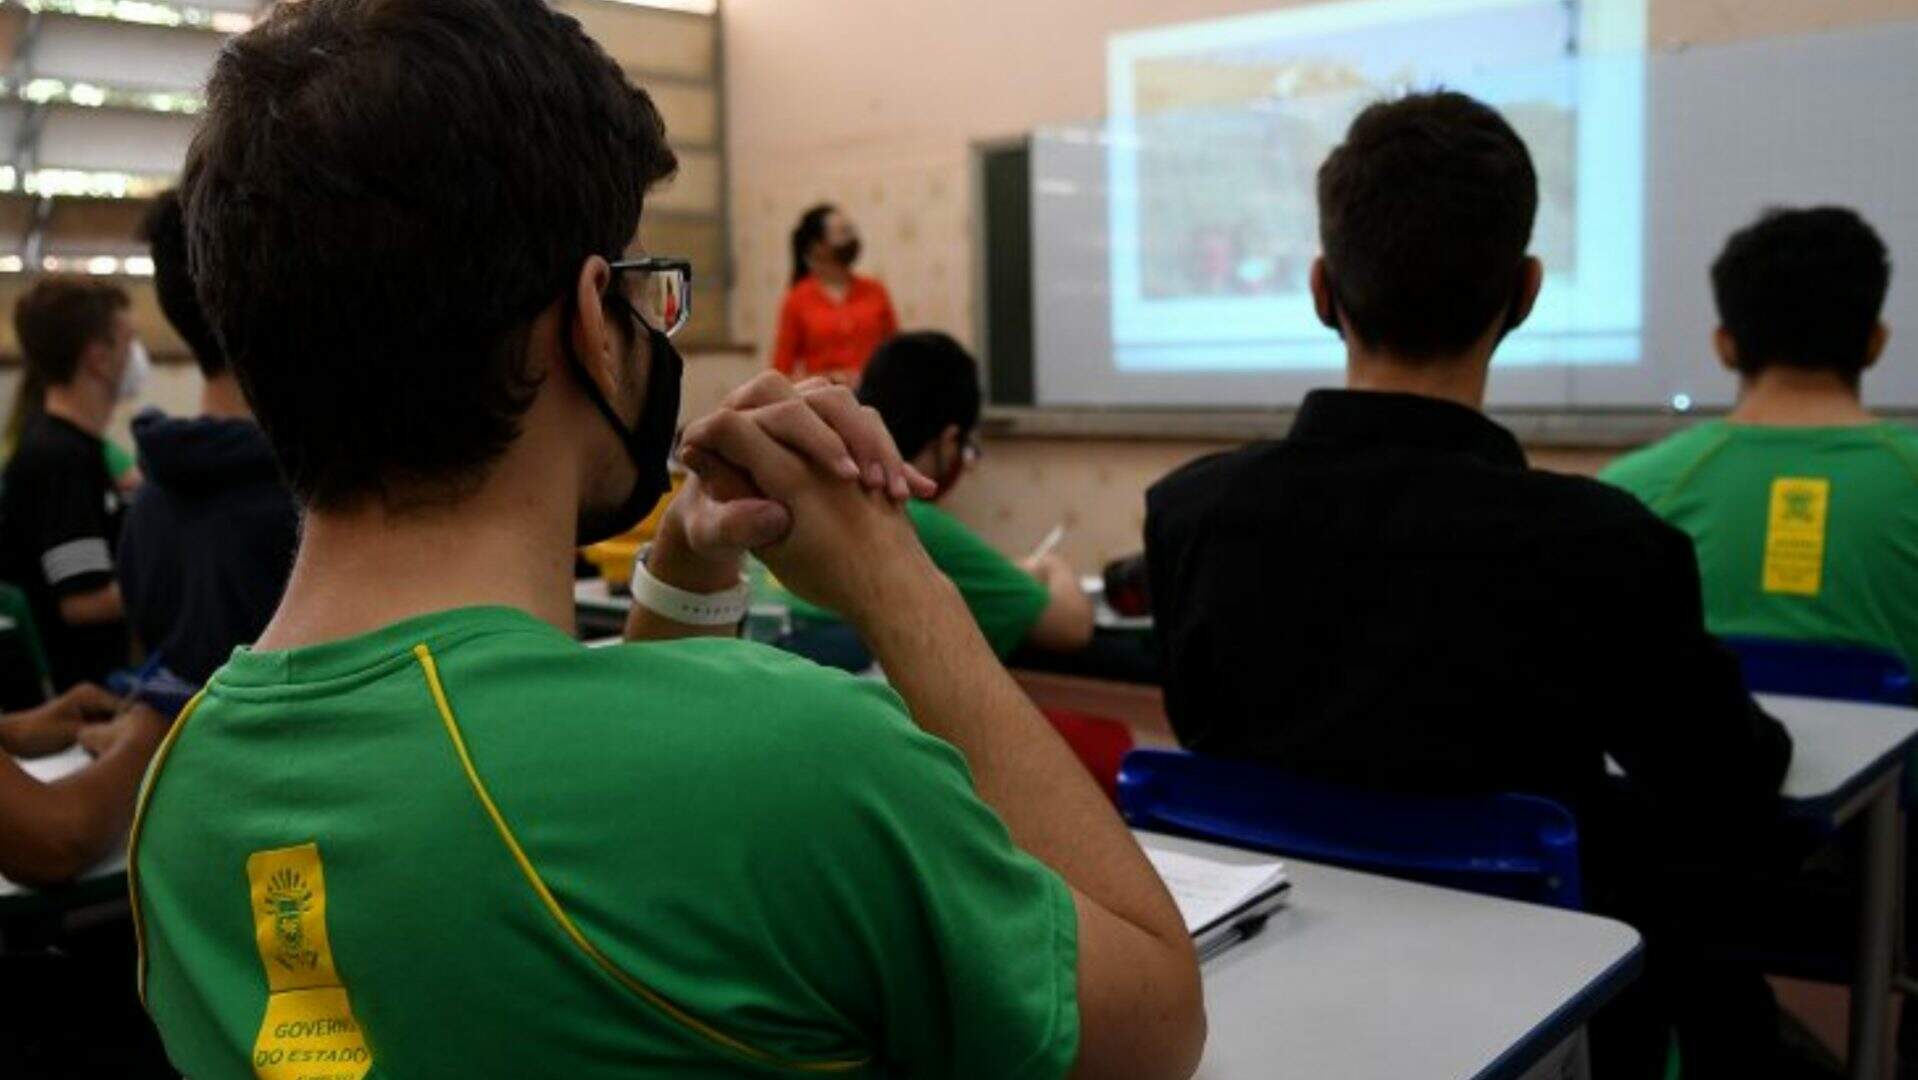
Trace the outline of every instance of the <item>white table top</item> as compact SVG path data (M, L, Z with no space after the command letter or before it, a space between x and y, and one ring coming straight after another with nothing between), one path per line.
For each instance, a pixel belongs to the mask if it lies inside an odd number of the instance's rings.
M1277 1076L1446 1080L1517 1074L1570 1035L1634 971L1641 939L1623 923L1588 915L1454 891L1287 859L1289 903L1261 933L1206 964L1203 973L1210 1033L1199 1077L1215 1080ZM1236 861L1271 858L1175 837L1140 832L1141 843Z
M575 597L576 607L588 610L623 615L630 610L632 603L630 596L623 591L615 593L604 578L575 580Z
M1895 762L1918 733L1918 709L1774 695L1758 695L1758 702L1784 725L1794 741L1793 754L1781 793L1790 802L1818 805L1841 803L1853 792Z
M1087 574L1080 577L1081 589L1094 604L1095 626L1102 629L1136 631L1152 630L1154 623L1152 616L1130 616L1119 613L1106 602L1103 575Z
M614 592L603 578L575 580L575 604L578 609L602 614L623 615L630 610L633 601L623 592ZM1129 630L1150 630L1154 624L1150 616L1135 617L1120 614L1104 603L1102 579L1090 576L1084 579L1089 597L1094 603L1096 625L1106 629Z
M43 782L55 781L80 770L91 762L92 757L77 745L61 753L33 759L18 759L18 764L28 773ZM125 872L127 861L125 839L121 838L106 858L82 875L79 880L86 881ZM33 891L25 887L0 876L0 899Z

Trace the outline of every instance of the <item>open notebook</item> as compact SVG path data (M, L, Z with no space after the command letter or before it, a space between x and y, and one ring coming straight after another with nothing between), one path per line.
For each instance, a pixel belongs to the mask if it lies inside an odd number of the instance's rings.
M1266 917L1282 905L1289 885L1282 862L1264 861L1246 864L1230 863L1197 855L1147 846L1145 853L1173 896L1202 960L1253 933Z

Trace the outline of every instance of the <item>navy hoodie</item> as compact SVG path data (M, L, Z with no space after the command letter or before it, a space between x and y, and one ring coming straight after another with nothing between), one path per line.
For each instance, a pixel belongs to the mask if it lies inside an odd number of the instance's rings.
M118 571L128 621L148 650L160 652L163 664L188 682L201 683L239 646L256 640L281 599L297 543L298 509L281 480L267 441L257 424L242 420L204 418L176 419L148 409L134 418L132 429L145 479L127 514L119 550Z

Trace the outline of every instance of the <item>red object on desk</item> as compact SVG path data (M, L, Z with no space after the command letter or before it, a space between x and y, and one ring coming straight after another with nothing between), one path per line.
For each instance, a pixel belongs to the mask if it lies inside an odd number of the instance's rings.
M1116 721L1103 719L1061 709L1044 709L1044 714L1116 805L1117 782L1121 764L1125 756L1135 745L1131 729Z

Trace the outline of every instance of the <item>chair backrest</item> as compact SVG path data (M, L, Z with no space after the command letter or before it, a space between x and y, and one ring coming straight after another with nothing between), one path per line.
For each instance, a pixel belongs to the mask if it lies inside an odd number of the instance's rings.
M1127 754L1119 778L1119 804L1127 820L1136 827L1173 832L1274 853L1482 893L1576 909L1583 907L1577 831L1573 815L1557 802L1534 796L1513 794L1452 798L1389 794L1306 780L1266 766L1175 751L1140 749Z
M1105 791L1116 803L1118 778L1123 761L1135 743L1131 729L1119 722L1062 709L1049 709L1041 711Z
M1726 637L1725 642L1739 657L1748 688L1755 692L1909 706L1915 703L1913 677L1902 660L1891 652L1867 647L1749 637Z

